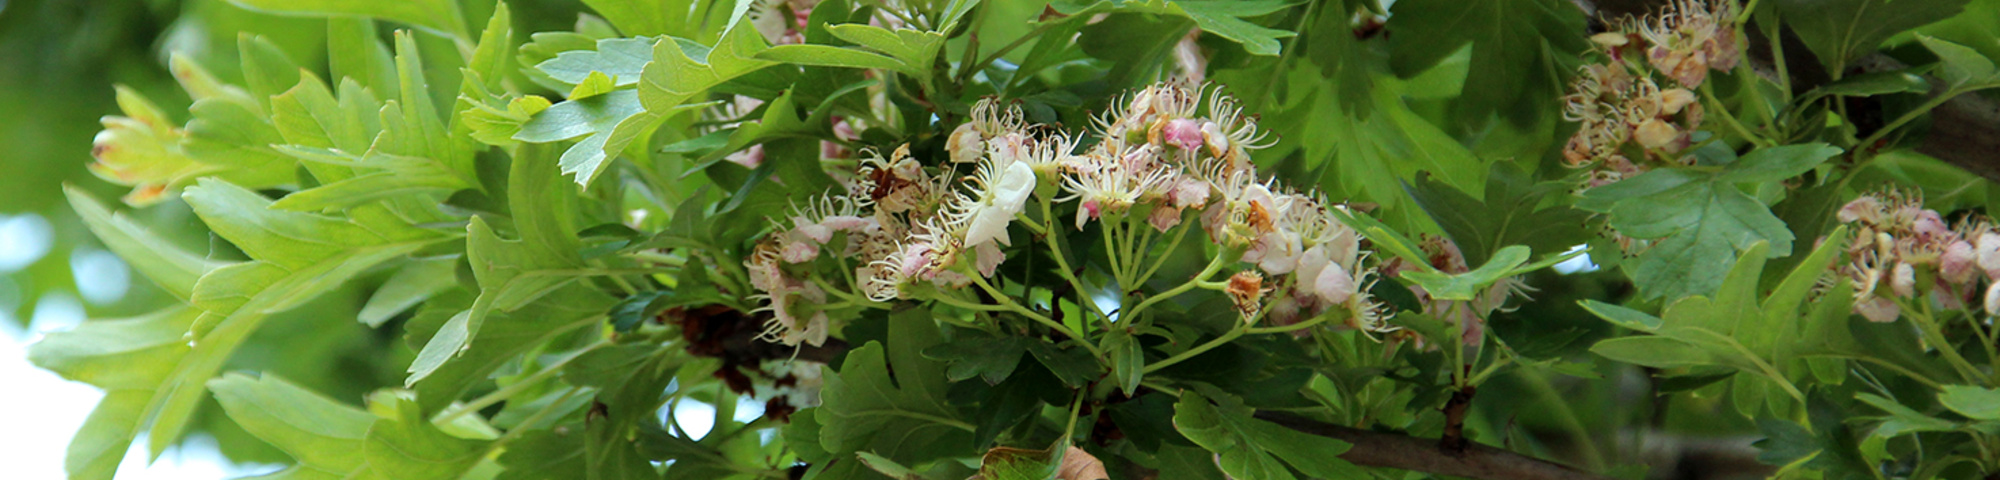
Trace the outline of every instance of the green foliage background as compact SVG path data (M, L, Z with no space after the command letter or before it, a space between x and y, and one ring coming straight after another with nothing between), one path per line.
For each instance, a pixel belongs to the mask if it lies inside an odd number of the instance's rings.
M1383 232L1450 237L1493 278L1451 277L1466 292L1579 243L1593 243L1599 271L1526 273L1535 300L1489 318L1490 334L1521 363L1483 385L1466 427L1472 440L1568 461L1594 471L1636 474L1648 459L1608 445L1635 424L1669 436L1768 436L1766 463L1858 476L1891 459L1944 463L1938 471L1969 477L1973 470L1849 428L1878 412L1927 438L2000 425L1992 390L1954 384L1935 393L1901 380L1880 389L1922 393L1916 401L1871 396L1819 357L1872 358L1921 375L1945 369L1910 331L1851 322L1847 309L1800 304L1833 255L1813 239L1843 240L1830 213L1858 191L1889 184L1928 192L1925 206L1944 212L1991 211L2000 201L1991 183L1922 154L1891 147L1834 183L1783 184L1832 174L1864 133L1839 121L1785 126L1783 147L1737 138L1701 154L1708 170L1668 170L1571 198L1560 150L1576 126L1562 120L1559 99L1588 50L1592 21L1561 0L1400 0L1385 8L1368 1L986 2L970 20L987 39L1078 36L1076 44L1008 50L1004 67L959 73L937 58L985 58L1000 47L922 32L883 40L856 26L808 29L807 44L758 49L753 30L695 26L631 2L520 1L495 25L493 2L125 1L5 0L0 13L0 214L38 213L54 225L55 247L36 263L0 278L0 304L23 323L48 294L73 294L72 251L116 247L146 277L185 275L186 282L135 280L120 300L85 307L95 321L43 348L109 352L55 368L108 389L107 406L138 409L155 391L138 378L170 374L131 366L187 350L174 342L85 343L115 331L188 331L246 336L243 348L209 363L219 381L163 390L189 427L150 437L155 454L186 432L212 434L232 461L294 464L299 478L390 468L423 479L503 467L535 472L643 472L663 458L689 478L775 476L771 458L799 459L829 476L877 471L924 464L934 474L968 474L976 465L931 462L1001 438L1053 440L1027 420L1102 374L1053 347L910 327L929 313L913 307L855 321L821 407L786 427L726 422L734 398L706 363L665 361L679 345L547 331L546 324L601 326L604 314L629 320L676 302L753 306L701 286L730 280L683 272L677 290L616 298L599 285L535 273L609 267L589 262L591 249L692 248L739 255L765 216L834 182L815 166L775 161L753 172L716 167L723 155L757 144L778 156L814 149L834 111L867 110L855 67L895 73L954 122L983 94L1021 100L1033 122L1083 125L1117 93L1163 76L1175 40L1199 27L1210 79L1238 96L1276 140L1257 160L1278 177L1373 206ZM1279 335L1247 339L1209 354L1216 363L1159 373L1212 386L1169 399L1156 394L1101 413L1133 439L1115 448L1145 467L1214 479L1214 463L1240 478L1349 476L1355 466L1314 453L1347 447L1254 418L1253 411L1366 405L1327 416L1431 435L1443 427L1445 354L1412 352L1387 365L1364 345L1332 365L1287 365L1308 348ZM270 102L272 115L317 120L331 108L378 109L341 86L309 88L341 66L412 121L388 132L393 154L437 163L272 201L264 186L204 180L187 188L187 200L134 208L107 206L126 191L86 172L99 116L118 113L113 84L138 92L180 123L197 102L175 82L172 55ZM1758 18L1781 18L1837 80L1846 64L1877 49L1929 66L1959 94L2000 84L1983 58L2000 58L2000 1L1896 0L1896 17L1855 23L1813 10L1865 13L1888 2L1764 0ZM399 189L447 194L472 216L460 245L477 270L420 257L445 250L423 223L306 214L366 205L390 181ZM466 110L456 95L504 84L560 101L531 119L492 103L469 139L518 147L510 161L485 146L464 154L428 116ZM672 384L678 397L718 403L719 429L770 430L793 443L788 451L751 435L685 439L637 409ZM715 91L772 97L758 122L703 137L677 109ZM301 294L194 299L194 276L226 261L233 279L304 278ZM1713 74L1715 103L1746 111L1794 101L1745 68ZM877 147L916 137L925 154L943 150L931 119L896 118L859 140ZM1921 89L1859 80L1827 86L1829 94L1880 98L1894 112L1923 102ZM514 426L504 433L451 404L510 387L527 386L489 416ZM1655 252L1620 262L1599 228L1661 239ZM329 29L366 27L380 45L328 58ZM674 220L642 231L584 229L614 222L633 204ZM283 153L337 159L356 144L327 127L320 142ZM538 370L594 389L604 412L539 381ZM429 205L384 203L399 219L448 220ZM1328 11L1373 13L1393 20L1371 33ZM952 346L992 349L1020 362L986 362L949 353ZM372 15L384 22L272 14L286 9ZM236 230L209 232L203 218L252 218ZM1231 326L1189 323L1187 341L1216 336ZM1140 367L1161 342L1126 340ZM133 236L92 235L79 214ZM279 176L353 177L307 165ZM1046 10L1101 21L1035 23ZM500 66L519 59L567 58L538 69ZM1183 278L1202 268L1196 257L1163 268ZM1198 321L1227 306L1194 305L1178 313ZM512 31L512 44L481 45L484 31ZM284 236L287 228L316 231L315 246ZM567 418L541 418L532 412L568 403ZM864 20L816 11L815 19L848 24ZM509 444L503 456L482 459L489 442ZM1416 385L1369 386L1385 374ZM424 421L441 410L461 421Z

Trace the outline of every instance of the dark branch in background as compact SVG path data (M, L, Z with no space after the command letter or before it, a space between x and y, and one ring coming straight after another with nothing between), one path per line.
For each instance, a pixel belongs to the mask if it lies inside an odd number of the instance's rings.
M1469 442L1462 450L1453 453L1441 447L1437 440L1419 438L1397 433L1379 432L1346 427L1279 412L1259 411L1254 416L1305 433L1342 440L1353 445L1340 458L1359 465L1392 468L1436 474L1486 480L1608 480L1612 478L1482 444Z
M1932 109L1930 130L1914 150L1992 181L2000 182L2000 133L2000 102L1969 92ZM1780 40L1787 55L1786 65L1795 92L1804 92L1829 81L1820 65L1803 43L1786 29ZM1604 20L1639 16L1655 11L1667 2L1663 0L1570 0L1598 23ZM1768 40L1755 27L1748 30L1747 65L1768 79L1775 76ZM1880 52L1857 59L1851 67L1854 73L1880 72L1908 68L1905 64ZM1881 126L1880 120L1855 119L1863 128L1859 135L1865 136ZM1944 92L1943 83L1933 76L1927 76L1933 86L1931 96ZM1881 102L1870 98L1861 100L1878 110Z

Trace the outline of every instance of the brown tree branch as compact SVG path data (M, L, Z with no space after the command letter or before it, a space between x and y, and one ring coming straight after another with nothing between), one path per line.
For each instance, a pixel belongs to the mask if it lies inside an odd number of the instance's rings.
M1611 478L1552 462L1477 443L1468 443L1462 451L1453 452L1441 447L1437 439L1424 439L1397 433L1369 431L1327 423L1280 412L1259 411L1254 416L1300 432L1342 440L1353 445L1340 458L1359 465L1391 468L1484 480L1611 480Z

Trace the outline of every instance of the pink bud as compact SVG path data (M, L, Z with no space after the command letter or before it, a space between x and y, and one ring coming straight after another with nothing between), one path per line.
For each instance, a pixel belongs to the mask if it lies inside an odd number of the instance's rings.
M819 224L836 231L861 232L871 231L879 228L879 223L873 218L848 215L836 215L827 217Z
M1163 233L1181 223L1181 218L1180 209L1166 206L1157 206L1148 217L1148 223L1158 231Z
M1844 223L1851 223L1860 221L1875 222L1881 210L1881 202L1873 196L1863 195L1844 205L1837 213L1837 218Z
M1004 253L992 242L984 242L975 247L976 259L976 265L982 277L992 277L995 270L1005 259Z
M809 262L815 258L818 254L819 250L818 246L810 242L800 241L784 242L781 255L786 262L794 264Z
M957 163L970 163L978 161L980 156L983 152L983 140L982 136L973 123L968 122L960 125L947 138L946 148L952 162Z
M1872 322L1882 323L1893 322L1900 316L1900 307L1894 302L1886 298L1878 297L1872 297L1855 305L1854 310ZM1993 298L1991 289L1987 298Z
M1190 177L1183 177L1175 184L1171 198L1174 206L1184 208L1198 206L1207 203L1211 189L1207 182Z
M930 243L914 243L904 247L902 261L898 266L898 273L905 277L915 278L919 276L929 264L932 256Z
M1948 245L1940 260L1940 273L1946 281L1955 284L1964 284L1971 280L1976 257L1973 247L1967 241L1957 240Z
M1917 214L1914 222L1913 229L1921 239L1931 239L1947 237L1953 234L1944 221L1936 211L1927 209L1921 211Z
M1898 296L1907 298L1915 296L1914 288L1915 284L1914 269L1909 263L1898 263L1893 269L1891 273L1890 284L1892 291Z
M1094 198L1087 198L1081 204L1078 209L1076 220L1076 227L1080 229L1086 224L1088 220L1100 218L1102 212L1103 206L1102 202Z
M1177 118L1167 122L1164 133L1166 143L1186 151L1196 151L1203 146L1205 140L1200 123L1194 120Z
M1337 304L1347 301L1357 290L1354 278L1344 267L1337 263L1328 263L1319 273L1315 282L1315 292L1323 299L1330 303Z
M1985 232L1980 234L1976 241L1975 248L1976 261L1982 270L1986 272L1989 279L2000 280L2000 233Z

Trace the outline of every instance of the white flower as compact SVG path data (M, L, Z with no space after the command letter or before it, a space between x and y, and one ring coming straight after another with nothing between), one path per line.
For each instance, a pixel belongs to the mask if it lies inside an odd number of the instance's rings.
M983 167L977 180L982 188L977 199L961 196L961 201L970 200L971 205L961 205L953 216L961 216L966 223L964 246L974 247L996 240L1005 245L1012 245L1007 228L1015 216L1021 212L1028 197L1032 194L1036 182L1033 169L1023 162L1008 161L1004 166L990 160Z

